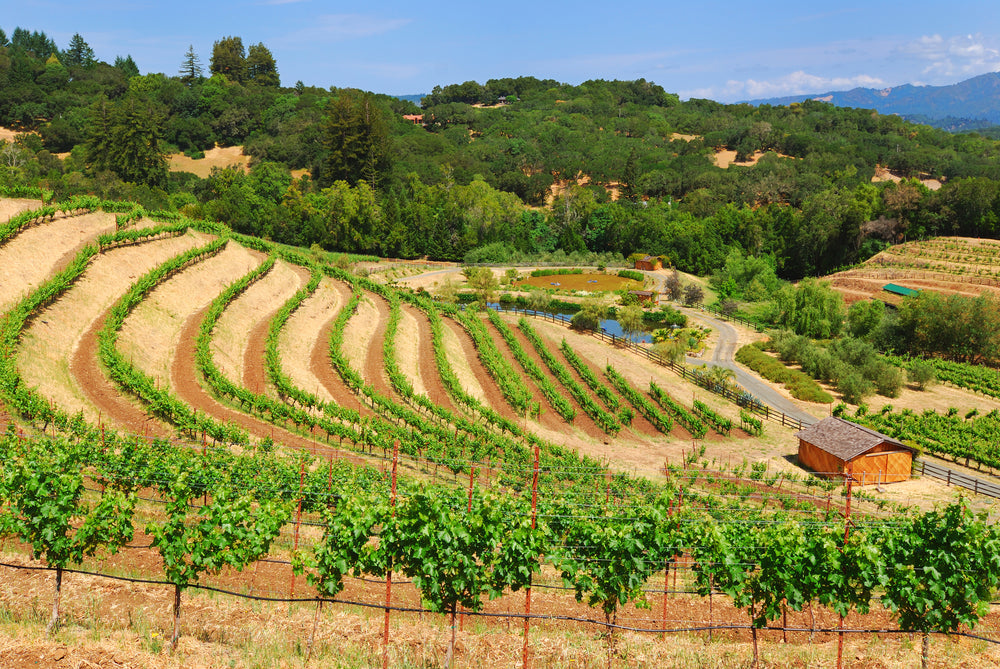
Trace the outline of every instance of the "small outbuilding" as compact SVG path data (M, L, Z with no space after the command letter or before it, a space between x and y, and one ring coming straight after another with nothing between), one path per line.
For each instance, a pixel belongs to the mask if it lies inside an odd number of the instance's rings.
M657 256L647 255L641 258L637 258L634 263L634 268L638 270L653 271L658 270L663 268L663 260L662 256Z
M798 459L801 464L820 474L833 477L845 476L850 471L857 484L864 485L898 482L908 480L910 476L915 449L876 431L838 417L829 417L797 433L799 441Z
M644 290L634 290L629 292L629 294L636 296L640 304L657 304L658 293L654 291Z

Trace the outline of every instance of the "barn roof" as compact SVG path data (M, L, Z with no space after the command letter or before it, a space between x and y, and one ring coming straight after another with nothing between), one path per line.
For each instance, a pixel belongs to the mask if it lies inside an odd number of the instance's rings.
M908 297L917 295L921 291L892 283L890 283L883 286L883 290L887 292Z
M824 451L829 453L846 462L884 442L911 451L915 450L888 436L852 422L836 417L828 417L794 435Z

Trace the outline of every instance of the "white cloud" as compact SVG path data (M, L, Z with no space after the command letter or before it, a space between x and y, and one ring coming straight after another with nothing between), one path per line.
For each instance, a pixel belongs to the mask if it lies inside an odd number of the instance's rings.
M864 74L851 77L826 77L815 75L800 70L775 79L765 80L756 79L730 80L722 88L704 88L681 92L683 98L698 97L705 97L722 100L753 99L779 97L804 94L815 94L858 87L882 87L886 83L880 78Z
M920 73L932 79L949 80L959 77L972 76L1000 69L1000 42L995 38L988 38L980 34L972 34L948 37L935 34L926 36L901 46L898 50L900 54L925 62Z

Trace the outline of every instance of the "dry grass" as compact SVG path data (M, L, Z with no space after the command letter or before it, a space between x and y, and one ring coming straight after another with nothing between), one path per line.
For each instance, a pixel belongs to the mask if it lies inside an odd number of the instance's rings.
M159 285L140 303L126 319L119 336L118 350L139 369L166 382L170 377L170 365L186 320L211 303L226 286L244 275L260 264L261 260L258 254L231 242L222 252L188 267Z
M93 261L78 281L56 302L41 313L26 331L19 350L18 367L28 384L37 387L40 393L71 414L81 410L89 420L96 422L98 413L69 372L69 362L83 335L100 315L125 293L134 280L160 263L199 244L205 243L206 237L199 234L188 234L181 237L165 239L134 246L123 247L106 252Z
M382 298L365 295L360 301L357 309L353 316L349 319L344 330L342 351L349 365L363 375L369 346L380 324L380 315L372 300ZM373 381L368 379L369 384Z
M312 371L310 363L312 350L326 324L333 319L349 298L349 290L341 283L328 278L323 278L313 295L306 299L290 317L282 331L278 344L283 371L298 387L313 393L323 401L331 401L333 397Z
M421 342L421 332L416 317L406 310L401 310L401 315L395 341L397 362L401 371L411 384L415 393L427 396L427 391L419 370L420 362L419 358Z
M262 321L300 289L308 277L283 261L278 261L268 274L248 288L241 296L228 305L219 320L212 338L212 357L222 373L233 382L239 384L244 377L244 357L253 331Z
M0 284L0 312L7 309L49 277L68 254L72 254L83 244L101 234L115 229L114 215L103 213L94 213L72 217L59 217L49 222L27 228L0 247L0 267L17 269L7 269ZM18 210L18 202L27 203L32 201L20 201L4 200L6 211Z
M198 160L192 159L183 154L173 154L168 157L170 170L177 172L188 172L203 178L209 177L213 169L235 166L245 171L249 168L250 157L243 154L242 146L232 146L230 147L216 147L205 152L205 157Z

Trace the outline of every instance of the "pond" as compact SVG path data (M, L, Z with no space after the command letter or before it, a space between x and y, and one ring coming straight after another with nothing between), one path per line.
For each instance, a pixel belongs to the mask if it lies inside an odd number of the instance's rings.
M620 324L617 320L609 319L600 320L601 328L606 334L621 338L625 338L625 334ZM536 311L529 309L523 309L519 308L515 311L519 313L536 314L551 317L568 323L572 319L573 313L555 311L551 312ZM652 343L653 339L651 333L643 332L635 337L634 341L641 343ZM489 303L487 306L492 309L499 311L514 311L503 307L498 303Z

